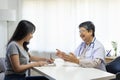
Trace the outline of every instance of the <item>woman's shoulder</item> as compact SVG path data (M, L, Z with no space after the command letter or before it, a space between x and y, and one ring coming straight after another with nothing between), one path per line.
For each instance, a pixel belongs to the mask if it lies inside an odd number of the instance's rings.
M16 41L12 41L8 44L11 45L16 45L17 44Z
M8 45L8 47L17 46L17 43L15 41L11 41Z

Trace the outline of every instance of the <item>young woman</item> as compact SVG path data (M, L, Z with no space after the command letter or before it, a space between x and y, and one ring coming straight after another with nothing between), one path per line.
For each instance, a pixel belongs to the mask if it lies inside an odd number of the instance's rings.
M30 40L33 36L34 31L35 33L35 28L34 24L33 24L30 22L26 20L21 20L18 25L13 35L9 41L7 45L6 54L6 66L7 70L6 68L5 79L3 80L48 80L47 78L43 76L31 77L26 77L27 74L26 74L29 69L33 67L43 66L49 63L52 63L52 60L44 58L42 58L35 56L29 55L31 54L27 51L29 50L27 46L28 45ZM28 62L33 61L35 62L30 63Z

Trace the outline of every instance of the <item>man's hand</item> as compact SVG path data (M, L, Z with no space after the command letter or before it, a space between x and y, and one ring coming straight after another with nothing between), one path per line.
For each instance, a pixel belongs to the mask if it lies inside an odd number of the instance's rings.
M58 49L55 50L57 50L56 55L61 58L63 59L66 54L64 53L66 52L63 52Z

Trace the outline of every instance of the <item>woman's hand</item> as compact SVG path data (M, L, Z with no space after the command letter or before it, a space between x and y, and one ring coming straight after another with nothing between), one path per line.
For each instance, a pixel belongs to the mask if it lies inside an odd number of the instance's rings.
M46 61L40 61L31 63L32 65L32 67L37 67L44 66L48 64Z
M51 59L46 59L47 63L51 64L52 63L54 62L54 59L50 58Z

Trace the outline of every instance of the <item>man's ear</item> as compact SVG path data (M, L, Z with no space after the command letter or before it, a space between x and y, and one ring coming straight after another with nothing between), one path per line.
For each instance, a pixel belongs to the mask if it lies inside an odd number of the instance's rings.
M92 29L91 31L90 29L89 32L92 36L93 32Z

